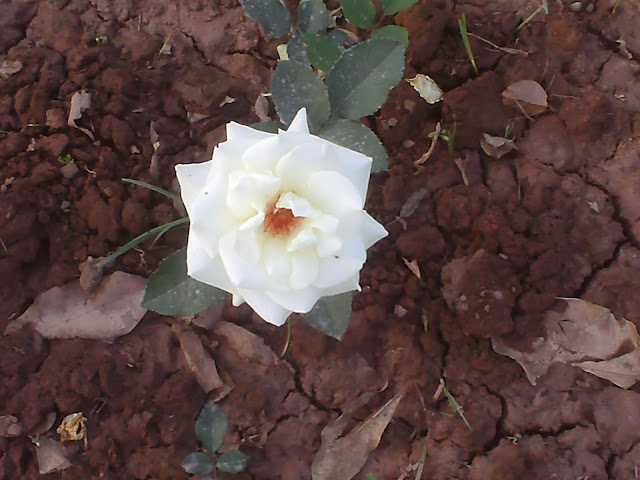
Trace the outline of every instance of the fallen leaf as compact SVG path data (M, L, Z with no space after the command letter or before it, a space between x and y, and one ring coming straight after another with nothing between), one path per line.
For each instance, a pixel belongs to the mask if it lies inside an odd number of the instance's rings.
M515 149L514 140L501 137L492 136L486 133L483 133L480 140L480 144L484 152L488 155L495 158L500 158L511 151Z
M56 431L59 434L62 441L77 441L85 438L86 432L86 427L85 423L87 419L83 414L83 412L68 414L62 421Z
M535 339L531 349L523 351L513 348L504 337L496 336L492 337L492 347L497 353L509 356L520 364L531 384L535 385L538 378L546 374L551 365L558 362L569 363L597 376L606 379L623 388L628 388L640 380L640 337L633 323L623 318L616 318L608 309L580 299L564 298L567 308L562 312L548 311L543 319L547 335Z
M12 75L17 73L21 71L23 67L22 61L16 60L3 60L0 64L0 78L5 79Z
M71 99L70 109L68 119L68 125L81 131L91 138L92 141L95 140L93 133L86 129L77 125L75 121L82 117L82 113L91 106L91 94L85 90L83 90L74 93Z
M267 346L262 338L233 323L222 321L218 321L212 326L212 331L221 336L224 337L226 344L230 346L238 355L242 360L262 366L268 366L272 365L278 361L277 355Z
M542 113L546 110L548 105L547 100L547 94L543 87L535 81L529 80L521 80L510 85L502 92L503 102L505 105L521 109L528 115L537 115Z
M355 411L366 404L372 393L365 393L358 398L348 406L344 413L333 422L328 424L321 432L321 445L314 458L311 468L312 480L350 480L362 469L372 451L377 447L383 434L404 394L397 395L363 421L359 423L346 435L342 436Z
M183 327L179 325L173 325L172 330L179 340L187 365L195 375L198 382L205 392L208 393L221 387L225 386L218 373L215 362L205 349L197 334L192 330Z
M423 199L429 195L429 191L425 188L420 188L413 193L412 193L402 207L400 211L400 218L406 218L412 215L419 206Z
M269 108L269 103L267 97L261 94L257 98L255 102L254 107L255 112L258 117L262 122L266 121L270 121L271 119L268 114Z
M56 471L63 470L71 466L71 464L66 457L66 452L63 446L58 442L44 436L32 437L32 441L36 447L36 451L39 471L40 474L47 474Z
M423 74L417 74L415 77L407 80L426 102L432 105L443 100L443 92L436 82L428 76Z
M415 259L410 261L402 256L402 258L405 264L414 275L419 279L421 279L421 274L420 269L418 263Z
M150 133L150 139L153 149L153 153L151 158L150 163L149 171L152 178L158 179L159 174L158 151L160 145L159 136L155 128L155 122L151 120L149 129Z
M105 258L103 257L94 258L89 255L87 259L79 265L80 276L79 280L80 286L87 296L88 295L92 294L98 287L103 278L104 270L97 265Z
M80 338L104 340L110 340L128 333L136 326L147 311L140 306L145 291L146 279L119 271L107 277L92 297L86 298L78 280L51 289L38 296L25 313L7 327L7 332L16 330L26 324L33 324L38 332L45 338Z

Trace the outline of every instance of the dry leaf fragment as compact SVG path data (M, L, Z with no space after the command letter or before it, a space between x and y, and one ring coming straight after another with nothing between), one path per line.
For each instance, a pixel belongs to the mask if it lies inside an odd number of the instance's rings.
M364 420L356 425L350 432L343 436L342 435L354 412L366 404L372 393L365 393L352 402L340 417L326 426L321 433L321 445L313 461L311 469L313 480L350 480L362 469L370 454L378 445L383 434L404 394L398 394Z
M545 314L544 323L547 334L545 338L540 337L534 340L533 348L528 351L521 351L511 347L504 337L496 336L492 337L492 347L497 353L509 356L521 365L532 385L536 384L537 379L546 374L552 363L569 363L597 376L604 378L623 388L628 388L640 379L640 337L633 323L623 318L616 318L608 309L580 299L564 298L567 308L562 312L550 311Z
M427 103L432 104L442 101L444 95L442 90L433 79L426 75L422 74L417 74L415 77L407 80Z
M17 73L21 71L23 67L22 61L16 60L3 60L0 64L0 78L5 79L12 75Z
M152 178L158 179L159 175L159 171L158 150L160 146L159 136L155 128L155 122L151 120L149 129L150 133L150 139L153 149L153 151L150 163L149 171Z
M242 359L260 366L267 367L275 364L278 360L277 355L267 346L262 338L245 329L238 325L224 321L218 321L212 326L212 331L224 338L226 342L238 355Z
M254 105L255 112L259 119L263 122L272 120L271 119L268 114L269 108L269 103L267 97L260 93L257 98Z
M537 115L542 113L546 110L548 105L547 100L547 94L543 87L535 81L529 80L521 80L510 85L502 92L503 102L506 105L522 109L526 115Z
M75 121L82 117L82 113L91 106L91 94L85 90L83 90L74 93L71 99L70 109L68 119L68 125L81 131L91 138L92 141L95 140L93 133L86 129L77 125Z
M36 451L39 471L40 474L47 474L56 471L63 470L71 466L71 464L66 457L66 452L61 443L43 436L32 437L32 441L36 447Z
M195 375L198 382L205 392L208 393L225 385L218 373L215 362L205 349L196 333L192 330L176 325L171 329L179 340L186 362L189 367Z
M110 340L128 333L136 326L147 311L140 304L144 295L147 280L142 277L120 272L115 272L104 280L93 296L87 298L78 280L59 287L54 287L37 297L25 313L7 327L7 332L15 330L26 324L33 324L38 332L45 338L81 338L103 340Z
M418 263L416 259L410 261L402 256L402 258L405 264L414 275L419 279L421 279L421 274L420 269Z
M495 158L500 158L511 151L515 149L515 144L513 139L508 139L501 137L492 136L484 132L481 137L480 144L484 152L488 155Z
M400 211L400 218L406 218L412 215L419 206L423 199L428 196L429 192L426 188L420 188L413 193L412 193L402 207Z
M82 411L77 413L73 413L66 416L58 427L56 431L59 434L62 441L76 441L84 439L86 432L86 427L85 423L87 420Z

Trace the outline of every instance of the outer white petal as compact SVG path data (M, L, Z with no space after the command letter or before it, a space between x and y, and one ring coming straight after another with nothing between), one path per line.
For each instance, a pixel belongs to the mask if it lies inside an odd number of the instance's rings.
M318 277L319 271L319 261L315 253L307 252L292 253L292 271L289 280L289 286L294 290L299 290L304 289L315 282Z
M361 210L364 203L364 198L352 183L344 176L339 173L332 171L321 171L310 175L304 188L304 195L315 207L324 213L340 217L350 211Z
M323 290L322 296L329 296L351 291L361 291L361 288L359 284L359 274L356 274L355 276L349 279L342 283L333 286Z
M269 297L284 308L296 313L305 313L311 310L318 300L324 293L318 289L313 287L309 287L299 291L281 292L268 292Z
M366 212L363 210L363 222L361 227L362 239L366 248L368 248L375 243L381 239L386 237L388 233L385 228Z
M292 312L284 308L269 297L266 293L259 291L241 289L240 294L243 298L252 308L256 313L266 321L277 326L283 325L287 318Z
M318 287L324 289L330 288L344 283L351 279L355 279L357 284L360 269L362 268L363 262L356 258L346 256L342 256L337 258L330 256L320 260L319 265L318 275L313 284Z
M294 132L298 133L309 134L308 124L307 117L306 108L301 108L297 113L291 123L287 130L289 132Z
M252 141L256 142L268 138L275 136L275 134L264 132L235 122L231 122L226 126L227 142L232 141Z
M177 179L181 187L181 195L188 213L191 210L193 203L205 188L206 182L213 164L212 160L207 162L191 164L180 164L175 167Z
M362 197L366 197L371 169L372 159L360 153L347 149L315 136L288 132L281 132L279 136L284 151L292 151L303 146L308 153L303 156L297 154L291 158L287 166L278 167L278 172L285 172L293 166L296 160L304 161L306 156L309 160L304 167L300 166L299 170L305 169L311 172L314 171L327 170L339 172L349 179L359 191Z
M249 172L263 173L267 172L272 173L275 169L276 165L279 161L288 151L283 148L279 135L270 134L273 135L266 139L254 143L245 150L241 156L242 162L242 166ZM238 157L235 161L238 162Z
M219 256L212 258L207 254L201 243L196 236L189 236L187 248L187 265L188 275L202 282L232 293L236 290L230 281L225 269Z
M250 246L251 242L255 240L249 236L245 236L236 231L232 231L221 237L219 243L220 257L231 282L244 297L244 294L239 290L250 289L269 289L270 282L263 265L260 263L254 264L249 262L255 259L254 253L248 250L258 249L258 246ZM243 252L239 247L246 249Z

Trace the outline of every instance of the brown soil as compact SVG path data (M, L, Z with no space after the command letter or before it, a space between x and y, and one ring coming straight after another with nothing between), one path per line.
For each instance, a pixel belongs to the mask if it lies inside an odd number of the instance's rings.
M323 336L298 319L294 321L292 343L283 360L272 363L242 356L219 332L199 330L203 343L236 388L220 403L230 417L229 441L241 444L252 459L247 473L218 478L309 480L311 460L318 449L321 429L362 392L377 390L371 409L398 392L407 392L380 444L357 479L373 472L379 480L395 480L429 448L423 479L635 479L640 461L640 388L624 391L570 366L556 365L533 388L516 362L492 352L489 336L509 333L523 344L540 333L542 316L559 296L580 297L607 307L640 326L640 191L640 7L632 0L623 0L613 14L614 0L550 1L551 15L539 15L515 37L514 28L538 6L535 1L424 0L395 19L410 30L407 76L428 73L447 92L443 104L427 105L406 81L395 88L379 114L368 119L390 152L390 172L373 175L367 209L391 231L389 237L372 248L361 278L364 292L355 296L352 323L342 343ZM243 13L236 0L174 2L166 0L0 0L0 60L21 60L22 70L0 81L0 329L27 308L40 293L78 277L82 260L107 254L137 234L182 215L162 196L121 182L123 176L147 181L175 191L174 164L207 160L229 121L255 123L254 101L268 89L276 48ZM149 314L132 333L111 344L82 340L46 341L27 328L0 339L0 415L16 415L27 431L37 429L52 411L58 419L81 410L87 418L88 443L68 442L70 469L41 476L29 437L0 438L0 479L187 479L179 464L198 445L192 426L207 398L187 367L170 325L177 321ZM550 109L533 120L502 103L500 93L510 82L535 79L548 91ZM131 251L110 268L148 276L166 254L185 243L184 230L166 235L162 248ZM260 335L276 353L282 350L287 332L259 321L248 308L226 306L222 317ZM447 129L457 128L455 163L442 142L421 170L412 165L430 147L427 135L442 118ZM511 122L519 149L497 161L479 150L480 134L502 135ZM473 73L459 37L456 20L465 12L470 31L497 45L526 52L505 52L471 37L481 75ZM72 94L84 88L92 94L92 105L77 123L94 133L95 140L65 124ZM432 399L441 377L464 410L472 431L451 410L445 398ZM408 198L421 188L429 192L403 223L395 221ZM159 175L151 175L151 121L159 136ZM64 175L57 157L69 153L75 159L76 175ZM402 260L416 261L423 278L417 279ZM167 38L170 52L158 54Z

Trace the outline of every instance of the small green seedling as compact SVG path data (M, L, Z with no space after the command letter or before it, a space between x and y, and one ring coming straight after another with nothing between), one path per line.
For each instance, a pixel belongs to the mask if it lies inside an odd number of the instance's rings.
M63 156L59 156L57 161L64 165L72 164L75 163L75 160L71 154L68 153Z
M376 479L375 475L371 474L369 474L363 479L366 480L376 480Z
M548 15L549 13L548 0L542 0L542 2L537 9L532 12L516 29L515 32L517 33L521 30L536 17L539 13L543 12Z
M461 19L458 22L460 32L465 49L469 59L474 71L478 76L479 72L472 49L470 44L468 31L467 28L467 23L466 16L463 12Z
M227 415L215 402L210 401L205 406L198 417L195 427L196 434L207 452L194 452L188 455L181 464L184 470L190 474L203 476L202 480L212 480L208 475L213 471L215 476L214 468L222 472L239 473L247 468L249 457L238 450L229 451L221 454L216 457L215 453L223 443L227 431L228 423Z
M100 36L95 38L96 44L106 44L108 41L108 37L104 36Z
M460 405L449 391L447 387L443 378L440 378L440 386L455 413L459 415L469 430L473 430L470 425L464 414L464 408Z
M441 130L438 136L446 143L449 155L453 156L455 153L455 141L457 129L457 124L454 122L453 130L451 131L444 129ZM437 132L435 131L428 134L428 138L434 138Z

